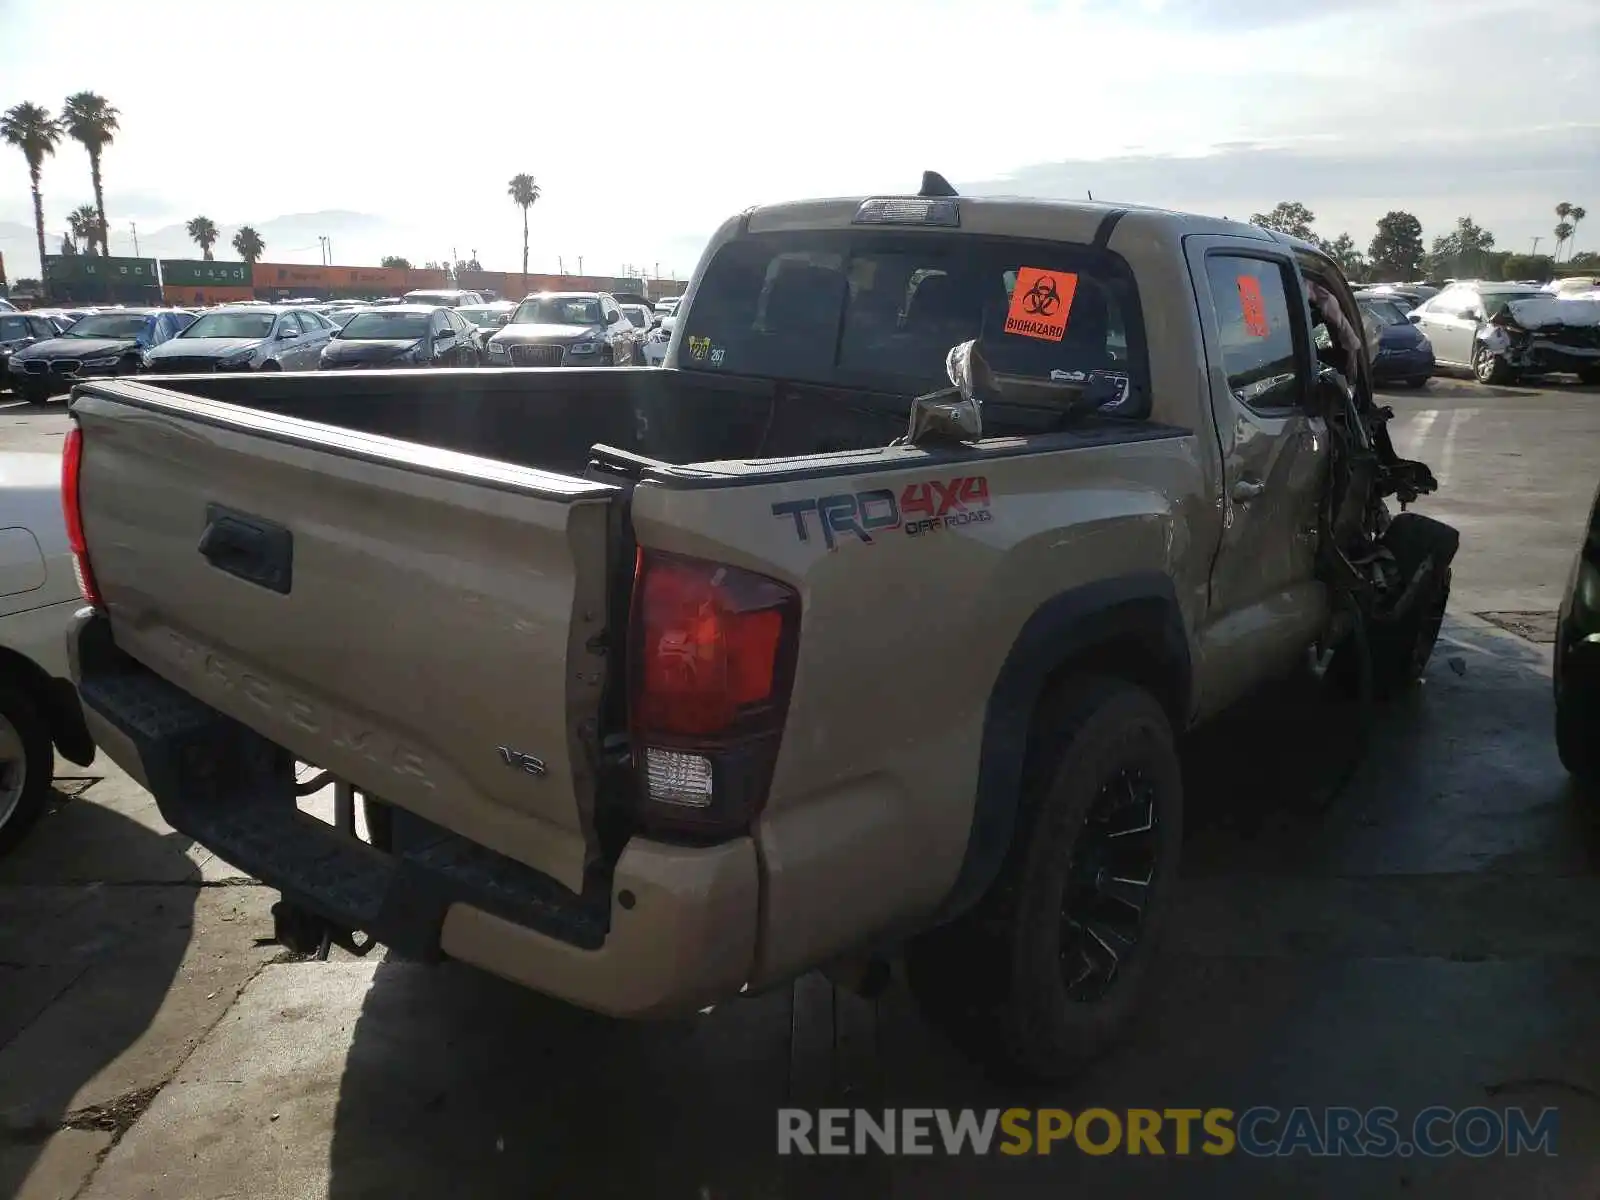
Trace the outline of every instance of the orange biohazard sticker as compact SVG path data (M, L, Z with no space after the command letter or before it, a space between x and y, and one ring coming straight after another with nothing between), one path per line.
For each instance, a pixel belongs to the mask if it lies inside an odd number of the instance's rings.
M1252 275L1238 275L1236 281L1242 308L1243 321L1246 332L1251 336L1257 338L1267 338L1271 333L1264 299L1259 280Z
M1061 341L1064 336L1078 281L1077 274L1024 267L1019 269L1003 332L1051 341Z

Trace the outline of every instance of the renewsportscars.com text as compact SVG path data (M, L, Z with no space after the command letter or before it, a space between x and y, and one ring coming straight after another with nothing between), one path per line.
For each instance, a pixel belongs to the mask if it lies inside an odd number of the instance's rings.
M777 1133L779 1155L1048 1155L1055 1151L1100 1156L1115 1154L1137 1155L1291 1157L1408 1157L1556 1155L1559 1110L1427 1107L1406 1118L1396 1108L1296 1107L1285 1110L1258 1106L1238 1111L1221 1107L1110 1110L1106 1108L1066 1109L778 1109Z

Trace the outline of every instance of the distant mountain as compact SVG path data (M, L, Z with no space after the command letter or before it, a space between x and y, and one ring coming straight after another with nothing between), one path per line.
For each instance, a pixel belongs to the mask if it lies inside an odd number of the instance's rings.
M266 260L278 262L322 262L319 236L331 238L337 260L341 241L362 240L380 234L386 224L379 217L355 212L332 210L323 212L287 215L260 220L218 224L220 236L212 252L219 259L237 259L231 247L231 239L243 225L251 225L266 243ZM201 255L200 249L188 236L183 222L139 233L139 253L147 258L198 259ZM114 234L111 239L113 253L133 254L132 237Z

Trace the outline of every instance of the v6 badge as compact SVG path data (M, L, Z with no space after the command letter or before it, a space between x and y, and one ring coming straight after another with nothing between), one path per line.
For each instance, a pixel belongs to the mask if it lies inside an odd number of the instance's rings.
M546 766L543 760L533 755L516 750L505 745L501 745L496 748L505 765L519 769L528 774L541 777L546 774Z

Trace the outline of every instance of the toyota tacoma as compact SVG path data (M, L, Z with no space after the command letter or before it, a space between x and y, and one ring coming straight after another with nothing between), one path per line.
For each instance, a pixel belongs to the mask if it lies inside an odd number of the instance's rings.
M75 676L98 744L151 791L173 826L282 892L279 938L298 945L384 943L405 956L457 959L581 1006L625 1018L688 1012L822 968L904 954L913 991L938 1023L997 1066L1060 1078L1106 1048L1134 1011L1177 876L1183 801L1175 738L1268 680L1306 669L1369 698L1405 686L1423 672L1445 607L1456 532L1402 507L1435 488L1426 466L1397 458L1373 401L1366 348L1336 343L1361 317L1337 266L1315 246L1226 220L1109 204L962 197L931 171L917 194L785 203L738 213L714 235L688 287L664 368L149 376L80 383L64 458L64 503L87 602L70 637ZM295 803L305 763L339 783L334 823L305 819Z

